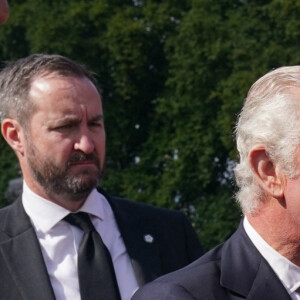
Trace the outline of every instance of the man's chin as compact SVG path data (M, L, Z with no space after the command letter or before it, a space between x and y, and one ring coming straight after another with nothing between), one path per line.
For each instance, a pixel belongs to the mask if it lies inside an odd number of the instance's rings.
M72 176L67 179L67 185L69 189L74 193L72 194L81 193L89 193L95 188L96 188L99 182L99 177L93 176L90 175L92 174L80 174L82 175Z
M80 181L82 182L73 182L72 184L68 184L68 187L63 189L57 190L57 194L69 201L77 202L80 201L85 200L92 191L93 189L97 187L97 182L84 182Z

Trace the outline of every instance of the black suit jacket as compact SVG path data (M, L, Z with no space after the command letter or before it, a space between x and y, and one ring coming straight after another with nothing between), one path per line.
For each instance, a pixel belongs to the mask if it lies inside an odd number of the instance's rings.
M113 209L117 222L133 266L139 285L142 285L162 275L182 267L199 257L203 253L194 231L185 216L181 213L157 208L118 198L113 198L105 195ZM0 299L11 300L25 299L30 300L55 300L54 295L36 235L29 218L25 212L21 200L17 199L12 205L0 210ZM145 235L150 235L154 238L153 243L145 242Z
M141 288L134 296L131 300L147 300L152 299L167 300L190 300L194 299L209 300L237 299L266 300L286 300L291 299L281 282L266 261L257 250L245 232L242 223L231 238L224 243L218 246L188 266L165 276L154 281Z

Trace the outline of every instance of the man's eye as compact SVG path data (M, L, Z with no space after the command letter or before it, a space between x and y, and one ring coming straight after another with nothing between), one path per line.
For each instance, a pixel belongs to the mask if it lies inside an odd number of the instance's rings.
M98 123L91 123L90 126L95 127L102 127L102 124Z
M64 130L72 128L74 125L70 124L65 124L67 125L63 125L56 127L56 130Z

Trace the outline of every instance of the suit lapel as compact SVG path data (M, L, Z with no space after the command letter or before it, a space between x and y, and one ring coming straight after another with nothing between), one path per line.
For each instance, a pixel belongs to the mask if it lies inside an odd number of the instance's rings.
M140 214L135 207L130 201L113 198L110 197L101 190L101 193L105 195L112 208L120 231L126 247L129 256L139 285L143 285L148 282L153 280L162 274L161 263L159 253L158 241L159 239L158 232L151 221L146 218L141 218Z
M222 253L221 274L221 285L236 294L240 295L244 298L253 300L260 299L277 299L286 300L291 299L286 290L272 269L255 247L247 235L241 223L237 231L224 245Z
M11 276L16 284L16 288L18 288L24 299L37 300L53 300L55 299L40 248L35 232L19 198L7 212L3 227L3 231L7 234L8 238L0 244L0 252L7 266Z
M287 291L284 287L279 279L275 274L266 261L262 257L262 259L257 275L254 280L253 285L248 295L247 299L251 300L262 299L272 299L289 300L291 299Z

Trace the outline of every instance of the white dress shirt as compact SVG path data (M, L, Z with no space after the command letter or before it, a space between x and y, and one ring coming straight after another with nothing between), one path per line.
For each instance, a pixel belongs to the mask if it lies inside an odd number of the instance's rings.
M80 242L83 236L83 232L79 229L62 220L70 211L58 205L39 196L30 190L24 181L22 198L24 209L30 218L37 235L53 289L55 296L57 300L80 300L77 266L77 253ZM90 214L92 222L109 251L111 255L121 296L122 300L129 300L138 288L138 286L133 269L122 238L117 226L115 218L111 208L104 196L94 189L88 197L84 204L79 210Z
M295 291L300 287L300 267L299 267L283 256L269 245L255 230L249 222L245 216L243 224L246 232L252 242L261 254L269 264L280 280L293 300L300 300L300 293Z

